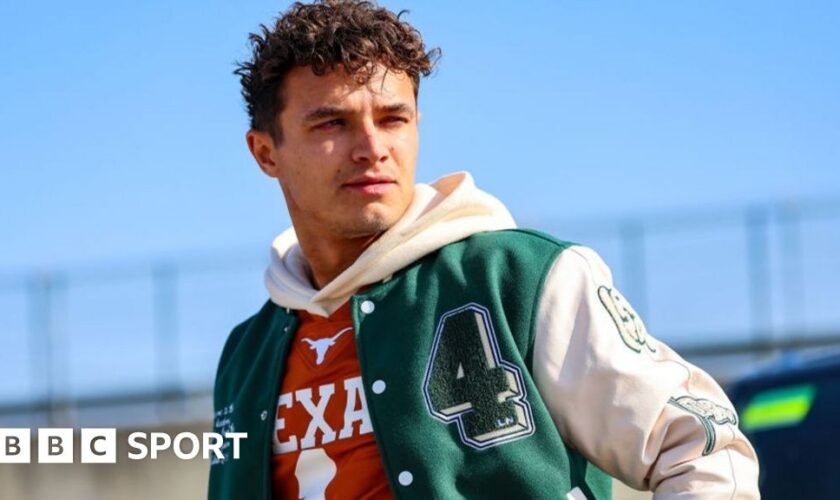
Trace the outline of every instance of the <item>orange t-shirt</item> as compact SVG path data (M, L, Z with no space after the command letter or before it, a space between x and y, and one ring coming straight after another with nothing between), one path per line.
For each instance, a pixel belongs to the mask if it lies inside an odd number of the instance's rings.
M278 499L327 498L390 499L391 495L372 430L363 389L349 302L327 318L312 315L304 311L298 312L301 323L291 344L275 416L272 464L273 498Z

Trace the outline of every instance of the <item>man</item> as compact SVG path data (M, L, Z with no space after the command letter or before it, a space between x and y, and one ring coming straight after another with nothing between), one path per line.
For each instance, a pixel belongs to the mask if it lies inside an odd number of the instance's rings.
M447 176L430 185L414 184L418 139L417 97L420 77L429 74L439 51L426 51L419 33L393 13L364 1L327 1L309 5L294 4L271 28L251 37L255 53L238 69L252 122L247 145L263 172L279 181L294 226L276 238L265 281L271 298L258 313L234 329L221 356L215 387L216 432L248 432L236 460L230 444L211 467L210 498L609 498L611 475L638 489L653 489L660 498L756 498L757 468L754 452L737 427L737 418L721 389L709 376L648 335L640 319L613 286L608 268L593 251L516 227L501 202L476 188L467 172Z

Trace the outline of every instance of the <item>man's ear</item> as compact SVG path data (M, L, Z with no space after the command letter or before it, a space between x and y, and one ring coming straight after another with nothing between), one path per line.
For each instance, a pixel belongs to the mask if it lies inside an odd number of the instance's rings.
M267 132L250 129L246 134L246 142L251 153L263 172L270 177L279 178L279 165L277 161L276 146L273 137Z

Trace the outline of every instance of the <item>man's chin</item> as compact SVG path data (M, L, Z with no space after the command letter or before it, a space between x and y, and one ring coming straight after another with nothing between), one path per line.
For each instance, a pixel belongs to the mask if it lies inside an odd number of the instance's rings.
M379 235L394 226L404 215L410 204L402 200L383 200L378 202L368 203L361 206L345 205L341 211L334 211L333 226L334 231L346 238L362 238Z
M392 227L396 221L392 222L384 219L376 219L372 220L364 220L354 221L341 228L342 234L349 239L357 239L369 237L375 237L380 235Z
M385 212L376 210L368 213L360 213L357 217L352 220L346 220L342 225L341 231L347 238L362 238L380 235L392 227L399 219L402 214L396 214L392 212Z

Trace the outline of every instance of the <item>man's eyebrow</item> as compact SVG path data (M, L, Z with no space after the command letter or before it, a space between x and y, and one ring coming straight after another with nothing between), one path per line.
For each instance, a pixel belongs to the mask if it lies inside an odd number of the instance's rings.
M403 113L414 114L414 108L404 103L396 103L377 108L377 111L387 113Z

